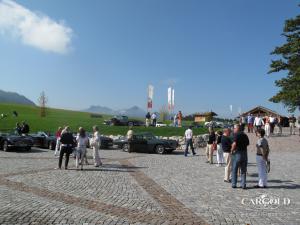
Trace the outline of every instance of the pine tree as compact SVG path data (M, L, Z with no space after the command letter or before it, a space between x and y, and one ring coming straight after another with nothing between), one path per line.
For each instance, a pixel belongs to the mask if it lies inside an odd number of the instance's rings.
M288 108L289 112L294 112L298 106L300 110L300 14L294 18L286 20L282 35L286 38L286 43L279 47L276 47L271 54L280 56L279 60L272 60L270 67L270 71L267 73L272 73L282 71L287 71L287 76L279 80L275 81L276 86L280 88L279 92L269 100L275 103L282 103Z

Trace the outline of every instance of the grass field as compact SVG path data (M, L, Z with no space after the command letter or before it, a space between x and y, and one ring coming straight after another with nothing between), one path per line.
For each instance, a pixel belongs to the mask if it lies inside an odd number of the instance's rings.
M92 125L98 125L100 129L100 134L111 135L123 135L127 133L128 127L116 126L108 126L103 124L104 120L111 118L111 115L102 115L102 118L92 118L90 113L67 110L59 109L48 108L46 111L47 115L43 118L39 116L40 111L39 107L29 106L25 105L5 104L0 104L0 114L6 114L9 116L0 120L0 131L7 132L13 130L15 127L15 123L25 121L30 125L30 132L43 131L54 133L58 127L66 125L70 126L73 131L77 131L78 127L83 126L87 131L91 131ZM185 128L165 127L160 128L150 127L135 127L132 129L136 132L143 132L148 131L158 136L175 136L184 134ZM193 130L195 134L202 134L208 131L204 128L198 128ZM12 111L18 112L18 117L13 116ZM182 125L185 125L184 121ZM188 123L186 121L186 126Z

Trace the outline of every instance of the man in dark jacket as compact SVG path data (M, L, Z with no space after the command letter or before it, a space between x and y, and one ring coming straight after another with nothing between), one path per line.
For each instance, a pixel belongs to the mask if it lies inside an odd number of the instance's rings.
M68 167L69 157L73 150L74 142L74 138L71 132L70 131L69 127L66 127L62 132L60 139L61 145L61 149L59 157L59 160L58 169L62 169L61 168L62 163L63 155L66 154L65 164L65 168L67 171Z
M234 126L234 138L231 150L232 154L233 165L232 170L232 188L236 188L238 168L242 169L241 170L241 188L246 189L246 182L247 164L248 160L247 155L247 146L249 145L249 141L248 137L241 128L242 127L238 124Z
M22 124L22 126L21 131L23 135L28 135L28 134L30 130L29 125L24 121Z

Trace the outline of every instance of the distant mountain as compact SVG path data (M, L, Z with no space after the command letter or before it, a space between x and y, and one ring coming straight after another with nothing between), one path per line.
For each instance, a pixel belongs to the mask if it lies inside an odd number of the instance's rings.
M92 107L91 105L88 109L82 110L86 112L98 113L112 115L116 114L115 113L115 111L107 107L99 106L92 105Z
M7 91L0 90L0 103L13 103L26 105L30 105L35 106L35 103L30 100L24 96L14 92L5 92Z
M99 106L95 106L93 105L86 109L82 111L88 112L105 114L112 115L125 115L131 117L144 117L146 114L146 112L142 109L137 106L133 106L133 107L127 109L115 110L112 109L107 107Z

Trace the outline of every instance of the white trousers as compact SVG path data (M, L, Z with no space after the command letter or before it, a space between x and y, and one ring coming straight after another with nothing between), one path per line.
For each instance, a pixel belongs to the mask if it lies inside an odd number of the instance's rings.
M93 152L94 164L95 166L99 166L102 165L99 153L99 147L93 147Z
M80 167L79 166L79 160L81 163L81 168L83 168L84 156L85 158L86 152L86 147L84 146L79 146L81 147L77 147L76 152L76 168Z
M224 151L225 165L226 163L225 170L224 180L229 181L231 179L231 175L232 165L231 153L225 152Z
M219 164L223 164L224 163L223 150L221 144L218 144L217 147L217 163Z
M270 135L270 124L265 124L265 132L267 137L271 136Z
M54 155L56 156L57 154L60 150L61 145L60 140L61 139L57 138L56 143L55 151Z
M258 175L259 179L258 184L260 187L267 186L267 169L266 162L263 158L262 156L258 155L257 154L256 159L258 171Z

